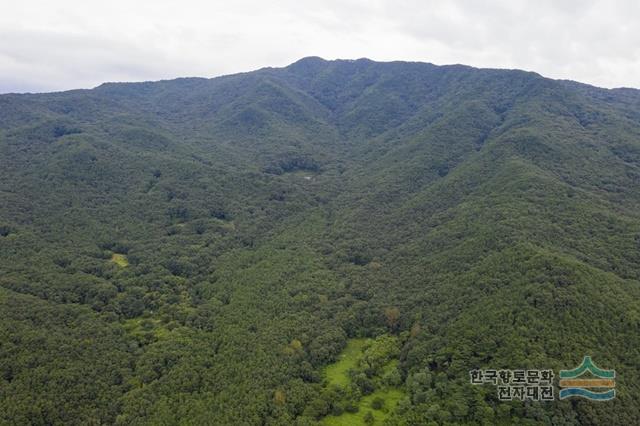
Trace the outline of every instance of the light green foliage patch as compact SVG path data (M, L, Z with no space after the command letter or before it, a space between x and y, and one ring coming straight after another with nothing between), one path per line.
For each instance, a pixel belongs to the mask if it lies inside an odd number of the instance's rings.
M124 268L128 266L129 264L128 260L125 254L113 253L111 259L111 261L120 267Z

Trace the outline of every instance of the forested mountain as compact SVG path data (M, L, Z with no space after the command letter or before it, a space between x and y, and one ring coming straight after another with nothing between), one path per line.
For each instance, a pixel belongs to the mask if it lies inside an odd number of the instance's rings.
M379 424L479 424L632 425L640 421L640 91L629 89L606 90L572 82L551 80L534 73L418 63L305 58L289 66L210 79L190 78L148 83L108 83L91 90L0 96L0 424L141 424L309 425L337 421L342 413L356 411L358 400L385 386L393 386L398 403L387 402L384 419L369 411L362 421ZM606 402L574 400L498 402L495 387L469 384L469 369L563 369L576 367L587 354L601 366L617 370L616 399ZM372 338L344 387L332 385L326 374L350 341Z

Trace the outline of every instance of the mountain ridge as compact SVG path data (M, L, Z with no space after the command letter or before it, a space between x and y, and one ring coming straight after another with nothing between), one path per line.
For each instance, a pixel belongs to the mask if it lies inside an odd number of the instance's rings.
M248 71L226 74L210 77L193 76L187 77L179 77L156 80L148 80L133 82L122 81L116 82L105 81L94 87L90 88L64 90L48 92L14 92L0 93L0 96L9 95L13 96L20 95L34 95L57 94L61 93L89 91L112 86L120 84L125 85L147 85L151 83L163 83L175 81L193 82L198 81L204 81L243 75L263 71L270 71L295 68L308 62L313 62L317 64L336 63L356 63L361 62L383 64L416 64L437 67L469 69L487 71L512 72L520 72L535 75L550 80L566 83L572 85L579 85L606 91L631 91L636 92L640 89L626 86L606 88L591 84L569 79L555 79L544 76L535 71L529 71L516 68L501 68L479 67L462 64L447 64L437 65L429 62L419 61L398 60L384 61L377 61L365 57L356 59L325 59L319 56L305 56L287 65L280 67L263 67L252 71Z

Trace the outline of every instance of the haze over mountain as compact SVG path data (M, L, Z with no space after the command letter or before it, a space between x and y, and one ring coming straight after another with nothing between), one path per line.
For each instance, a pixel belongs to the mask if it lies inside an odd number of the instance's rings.
M106 83L94 89L42 94L0 95L0 424L328 424L356 408L366 395L389 390L384 409L372 412L377 424L640 424L640 116L640 92L633 89L602 89L574 82L551 80L530 72L361 59L332 61L310 57L287 66L209 79L193 78L144 83ZM617 373L617 399L604 403L575 400L545 402L498 402L495 387L469 385L469 369L563 369L576 367L586 354ZM334 386L327 371L352 338L374 338L344 387Z

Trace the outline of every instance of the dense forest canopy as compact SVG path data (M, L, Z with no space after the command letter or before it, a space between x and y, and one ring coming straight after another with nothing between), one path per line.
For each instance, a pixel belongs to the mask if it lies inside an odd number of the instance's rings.
M549 80L534 73L418 63L305 58L287 67L207 79L192 78L148 83L106 83L92 90L0 96L0 419L1 425L146 424L310 425L345 420L380 424L533 424L579 425L640 424L640 92L629 89L606 90L571 82ZM576 399L548 402L498 401L494 386L470 386L469 369L573 369L586 355L617 372L616 399L605 403Z

